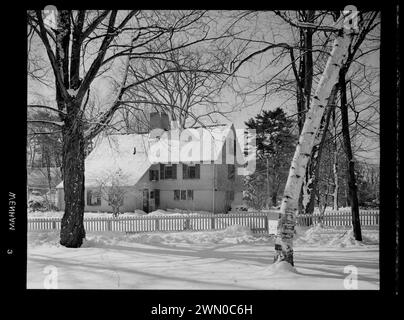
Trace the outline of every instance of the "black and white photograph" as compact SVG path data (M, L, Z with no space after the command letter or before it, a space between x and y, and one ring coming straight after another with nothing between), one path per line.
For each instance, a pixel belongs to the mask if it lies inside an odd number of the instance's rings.
M384 211L381 162L386 145L381 143L383 108L398 114L398 105L387 105L381 100L383 76L381 65L384 19L380 10L339 3L331 9L306 7L301 2L301 8L256 10L228 9L75 9L51 4L26 12L26 117L25 156L26 195L8 190L8 230L26 225L26 289L155 290L300 290L381 291L381 257L383 216L388 215L395 226L398 210ZM202 305L199 314L250 314L249 305ZM149 314L182 316L187 310L157 302ZM399 104L398 95L389 97L393 103ZM393 48L398 46L398 38L390 40ZM387 84L398 90L399 82ZM395 129L397 122L385 123Z

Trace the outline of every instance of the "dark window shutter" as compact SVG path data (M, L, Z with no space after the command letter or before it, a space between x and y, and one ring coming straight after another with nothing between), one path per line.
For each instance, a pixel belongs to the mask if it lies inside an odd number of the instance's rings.
M186 164L182 164L183 175L183 179L187 179L188 177L188 166Z
M159 189L155 189L155 206L158 207L159 207L160 203L160 191Z
M164 164L160 164L160 179L162 180L166 177L164 176L165 174Z
M235 165L233 164L229 164L227 165L228 173L228 179L234 179L235 177Z
M195 179L195 166L189 166L189 178L191 179Z
M195 167L195 177L196 179L200 179L200 164L196 164Z
M149 170L149 179L150 181L153 180L153 170Z
M172 164L172 179L177 179L177 164Z

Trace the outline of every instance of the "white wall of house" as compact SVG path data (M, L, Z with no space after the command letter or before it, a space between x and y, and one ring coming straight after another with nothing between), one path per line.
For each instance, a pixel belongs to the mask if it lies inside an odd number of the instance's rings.
M230 204L225 191L234 191L234 200L230 201L232 206L237 205L242 203L242 177L235 174L235 179L228 179L228 164L201 164L200 166L200 179L183 179L183 168L182 164L177 164L177 179L166 179L155 181L150 181L149 176L149 171L147 171L134 187L128 187L125 195L124 204L121 208L121 212L132 212L136 209L143 209L143 190L148 188L149 192L155 189L160 189L160 209L176 209L202 211L208 211L218 213L226 211L226 205ZM87 193L88 189L86 187L85 202L85 211L90 212L112 212L112 208L108 204L106 200L101 198L101 205L89 205L87 202ZM174 190L193 190L193 200L174 199ZM64 200L63 189L58 189L58 206L60 210L64 210ZM150 166L150 170L159 170L160 166L158 164ZM213 196L213 188L215 182L215 193ZM157 209L152 206L149 211Z
M200 179L183 179L183 175L182 171L183 167L181 164L177 166L177 179L171 179L161 180L152 183L158 185L160 190L160 201L162 209L171 208L176 208L186 210L205 211L216 212L216 213L225 211L226 204L230 204L226 197L226 191L234 191L234 199L229 201L234 205L242 204L242 177L237 175L232 179L228 179L228 168L227 164L201 164L200 171ZM193 190L194 195L192 200L174 200L174 190ZM160 167L157 165L150 169L156 170ZM213 190L215 184L215 195Z
M133 212L135 208L140 207L142 199L142 193L134 187L127 187L125 193L123 206L120 209L121 212ZM86 188L85 193L85 212L112 212L112 208L108 205L108 201L102 197L101 198L100 205L90 205L87 201L87 194L88 190L96 190L93 188ZM60 210L64 210L64 193L63 189L59 188L57 193L58 195L57 199L58 203L57 205Z

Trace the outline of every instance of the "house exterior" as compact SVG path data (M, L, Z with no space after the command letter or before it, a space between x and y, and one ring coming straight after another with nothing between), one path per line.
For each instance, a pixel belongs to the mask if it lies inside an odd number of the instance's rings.
M27 199L30 200L33 194L40 194L47 197L45 198L53 204L53 205L57 205L57 194L56 187L61 181L61 175L60 168L54 167L49 168L43 167L27 167Z
M60 168L53 167L49 168L43 167L27 167L27 188L28 192L37 191L44 193L48 192L49 188L54 189L61 181L61 177Z
M178 130L156 130L146 134L113 135L102 137L85 161L85 211L112 212L107 200L98 192L102 177L116 176L115 172L120 172L123 180L119 183L124 191L123 201L120 212L132 212L137 209L149 212L159 209L178 209L194 211L207 211L217 213L227 212L230 208L242 204L242 176L237 174L238 165L230 160L235 151L240 149L235 139L234 128L231 124L208 128L193 129L185 134ZM64 209L63 182L58 187L58 200L59 208ZM205 136L210 137L213 142L208 140Z

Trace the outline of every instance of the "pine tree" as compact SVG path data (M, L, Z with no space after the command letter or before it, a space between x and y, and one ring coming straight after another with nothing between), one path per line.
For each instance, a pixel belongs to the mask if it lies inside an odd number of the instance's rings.
M294 148L297 138L293 132L294 123L292 119L287 117L285 113L280 107L273 111L267 111L265 110L245 123L247 128L256 130L257 160L256 169L254 173L246 178L247 200L255 209L260 209L264 206L277 206L278 191L283 187L286 181L290 162L293 156Z

